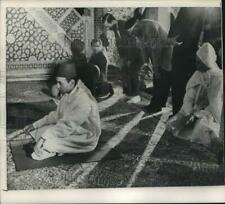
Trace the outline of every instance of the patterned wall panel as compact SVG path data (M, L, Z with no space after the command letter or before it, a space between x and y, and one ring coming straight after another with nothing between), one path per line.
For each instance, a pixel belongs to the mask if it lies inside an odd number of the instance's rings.
M94 22L95 28L94 32L95 38L99 38L99 37L102 33L106 33L106 29L103 24L102 22L102 18L106 12L107 10L104 8L95 8L94 11Z
M53 40L47 32L26 12L24 8L7 8L6 17L7 30L6 33L6 58L7 62L36 61L52 61L64 59L69 57L67 53L63 50L59 44Z
M85 39L84 31L85 33L85 26L83 21L81 21L78 26L75 26L77 27L71 29L68 34L68 36L72 39L70 40L78 39L82 39L80 40L85 41L84 37Z
M59 19L64 15L68 8L44 8L44 9L52 18L53 19L54 19L57 23Z
M78 22L79 22L80 18L80 17L77 12L74 11L76 10L72 10L68 16L60 23L60 25L67 33L70 29L70 28Z

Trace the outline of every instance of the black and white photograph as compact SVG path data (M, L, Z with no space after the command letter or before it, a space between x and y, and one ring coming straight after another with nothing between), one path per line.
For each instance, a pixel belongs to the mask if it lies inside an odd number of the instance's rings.
M114 6L80 6L75 3L67 5L65 0L65 6L44 6L8 5L4 10L5 24L5 60L5 117L0 120L5 121L5 140L1 145L5 143L6 165L6 183L8 191L33 190L57 190L156 187L191 187L224 186L224 139L222 37L222 7L221 2L216 6L173 6L147 6L124 6L125 4Z

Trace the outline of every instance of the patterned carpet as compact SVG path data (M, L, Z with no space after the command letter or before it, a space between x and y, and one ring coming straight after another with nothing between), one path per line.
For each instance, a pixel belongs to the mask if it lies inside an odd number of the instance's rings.
M147 98L142 97L142 103L136 105L126 104L126 98L123 94L120 86L115 85L115 95L107 100L99 103L100 114L102 123L102 134L100 138L101 142L109 144L121 153L123 159L106 161L68 165L62 165L55 167L48 167L18 172L16 172L9 145L7 147L7 179L8 189L13 190L53 189L92 188L127 187L145 187L168 186L191 186L214 185L220 185L224 184L224 169L218 165L216 155L202 146L175 138L165 131L164 133L165 116L156 116L142 121L143 113L140 107L148 102ZM55 108L54 102L49 101L39 102L30 100L25 104L20 104L21 108L15 108L15 104L11 103L7 105L7 131L8 133L21 128L25 125L38 119L51 110ZM7 99L17 102L19 101L13 99L12 89ZM40 84L35 84L35 89L40 90L44 86ZM29 81L29 90L33 90Z

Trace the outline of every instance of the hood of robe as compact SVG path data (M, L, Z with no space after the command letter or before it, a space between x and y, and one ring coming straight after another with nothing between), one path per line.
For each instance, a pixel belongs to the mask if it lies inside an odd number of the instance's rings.
M217 58L216 53L213 47L210 43L206 42L208 43L204 43L198 50L197 53L196 53L198 57L207 67L211 69L215 69L219 68L216 62Z

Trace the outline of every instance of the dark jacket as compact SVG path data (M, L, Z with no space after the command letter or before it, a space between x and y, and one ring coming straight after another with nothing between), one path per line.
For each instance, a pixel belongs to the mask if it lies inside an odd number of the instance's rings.
M97 68L92 64L87 62L86 56L84 54L80 54L82 55L77 56L74 58L73 59L75 63L77 70L78 74L78 78L82 81L91 92L93 96L97 95L95 94L96 84L99 78L99 73Z
M107 65L107 60L104 54L102 53L104 52L99 52L97 53L92 55L89 61L89 63L94 64L92 65L97 65L99 68L101 73L105 74L106 73Z

